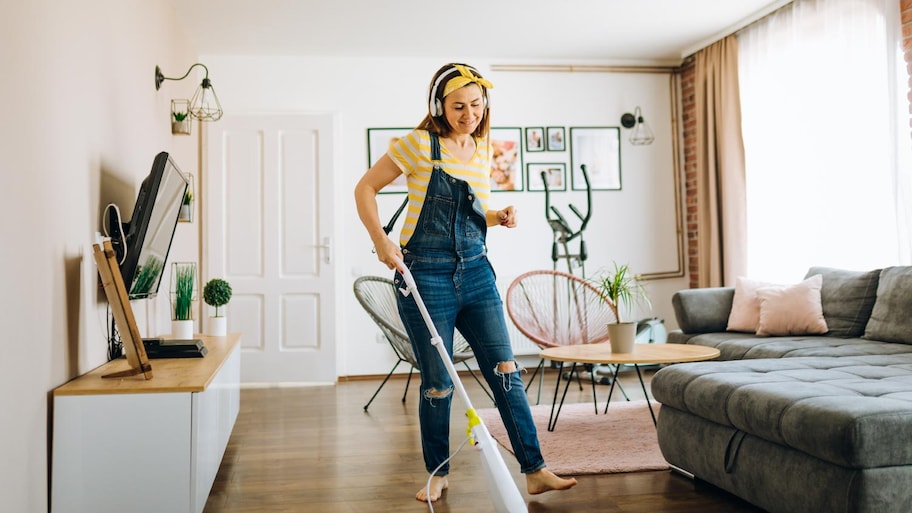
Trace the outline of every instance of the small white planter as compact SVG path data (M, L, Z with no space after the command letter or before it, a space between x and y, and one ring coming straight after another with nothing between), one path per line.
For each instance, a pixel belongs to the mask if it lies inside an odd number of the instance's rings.
M621 323L608 323L608 329L611 348L612 353L633 353L636 337L636 332L637 322L623 322Z
M176 320L172 322L172 337L176 339L192 339L194 330L194 320Z
M213 336L227 336L227 318L223 316L219 317L208 317L206 324L206 335Z

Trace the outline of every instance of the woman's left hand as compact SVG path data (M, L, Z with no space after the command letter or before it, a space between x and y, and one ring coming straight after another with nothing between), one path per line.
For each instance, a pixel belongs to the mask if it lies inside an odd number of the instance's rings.
M497 211L497 218L500 225L505 227L512 228L516 226L516 210L514 206L511 205L501 210Z

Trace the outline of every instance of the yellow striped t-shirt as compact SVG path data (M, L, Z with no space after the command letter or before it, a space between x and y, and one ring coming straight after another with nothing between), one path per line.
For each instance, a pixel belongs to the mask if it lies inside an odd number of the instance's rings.
M425 130L414 130L392 144L388 154L406 177L409 201L405 219L400 235L400 244L404 246L415 231L419 215L425 198L434 164L431 159L430 134ZM469 184L480 201L485 211L487 211L491 193L490 180L491 163L489 139L476 139L476 151L470 160L466 162L460 161L452 155L441 140L441 169L452 177L465 181Z

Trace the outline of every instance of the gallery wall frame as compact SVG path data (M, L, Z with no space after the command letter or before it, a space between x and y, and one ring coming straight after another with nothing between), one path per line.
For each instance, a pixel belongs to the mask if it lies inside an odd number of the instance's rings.
M523 191L523 161L522 154L523 130L518 127L497 127L490 129L490 139L492 155L491 186L492 192Z
M526 151L529 152L538 152L545 151L546 147L544 128L539 126L539 127L525 127Z
M549 191L563 191L567 190L566 163L527 163L526 181L529 191L544 191L545 189L542 177L543 172L548 182L548 187Z
M573 190L585 190L586 186L580 166L585 164L589 178L592 190L621 190L620 127L570 127L571 186Z
M368 157L368 168L374 165L379 158L388 152L390 145L398 139L408 134L414 128L367 128ZM380 194L399 193L403 193L407 192L406 176L401 175L379 192Z
M558 127L547 127L545 135L546 147L547 151L566 151L566 133L564 127Z

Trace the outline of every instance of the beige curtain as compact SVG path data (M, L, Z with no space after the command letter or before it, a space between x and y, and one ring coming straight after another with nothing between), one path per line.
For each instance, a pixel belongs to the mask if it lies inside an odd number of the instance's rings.
M733 286L736 277L745 275L747 246L744 148L741 133L741 120L738 75L738 50L736 37L732 35L698 52L695 56L695 93L697 145L698 261L698 287Z

